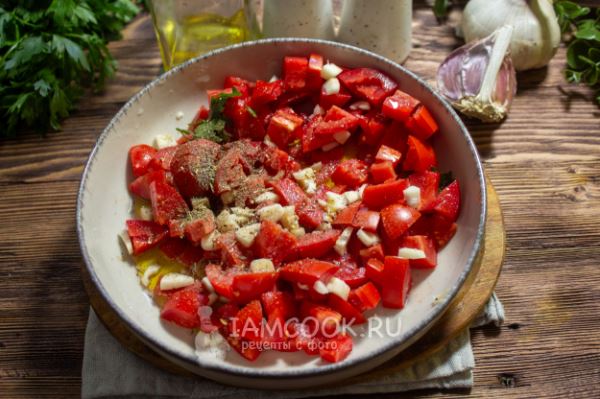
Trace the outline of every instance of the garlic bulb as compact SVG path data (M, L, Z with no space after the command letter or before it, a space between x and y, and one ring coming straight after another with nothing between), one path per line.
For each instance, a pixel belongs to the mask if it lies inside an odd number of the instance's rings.
M466 43L486 37L504 25L511 25L514 29L511 41L511 52L515 69L519 71L543 67L547 65L558 49L561 36L560 30L551 0L470 0L464 9L461 26Z
M437 75L437 84L440 92L453 106L466 115L478 118L485 122L500 122L507 114L515 94L517 85L515 72L510 55L509 46L513 30L511 26L506 25L482 40L467 44L453 51L439 67Z

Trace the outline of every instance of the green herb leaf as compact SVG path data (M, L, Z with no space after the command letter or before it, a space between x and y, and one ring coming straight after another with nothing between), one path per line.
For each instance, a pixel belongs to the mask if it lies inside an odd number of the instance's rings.
M439 191L443 190L443 189L449 185L455 180L451 171L447 171L449 172L443 173L440 176Z
M230 136L225 130L226 121L222 119L207 119L209 120L202 121L197 127L194 132L194 138L201 138L213 141L217 143L221 143L225 142L229 140Z
M210 107L210 119L222 118L225 105L228 99L236 97L241 96L241 93L236 89L238 88L233 87L231 93L221 93L211 98Z
M438 19L442 19L446 17L447 12L449 5L449 1L447 0L435 0L434 4L433 5L433 10L434 14Z

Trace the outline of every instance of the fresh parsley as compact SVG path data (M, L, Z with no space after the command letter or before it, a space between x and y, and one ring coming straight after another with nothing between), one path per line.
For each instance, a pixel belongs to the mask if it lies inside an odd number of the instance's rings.
M114 73L116 64L106 45L108 41L120 38L120 32L126 23L138 13L138 7L130 0L5 0L0 3L0 127L0 136L14 135L19 127L30 127L42 132L59 129L61 119L66 117L74 108L78 99L88 87L98 90L102 89L106 80Z
M600 8L593 11L589 8L581 6L571 1L559 0L554 5L560 27L568 44L567 53L567 66L565 70L566 80L573 83L584 83L596 90L596 102L600 105Z
M196 138L201 138L213 141L218 143L222 143L227 141L232 137L225 129L227 122L225 118L224 111L225 105L228 99L241 96L241 93L234 87L230 93L221 93L212 97L211 99L208 119L204 120L194 129L193 136ZM183 133L184 131L180 129L177 130ZM186 131L189 135L191 133Z

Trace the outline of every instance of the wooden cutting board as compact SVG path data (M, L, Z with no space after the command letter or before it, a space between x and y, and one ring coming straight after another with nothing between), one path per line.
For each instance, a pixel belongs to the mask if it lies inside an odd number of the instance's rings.
M498 197L488 178L487 181L488 210L483 248L465 283L456 298L442 317L422 338L391 360L369 372L357 377L353 377L354 382L365 380L383 374L397 372L418 360L427 357L439 350L466 328L481 311L492 294L501 270L505 249L505 234L502 214ZM111 309L92 283L86 268L82 267L83 281L92 306L99 318L117 340L126 348L150 363L167 371L183 375L194 376L196 375L162 357L136 337Z

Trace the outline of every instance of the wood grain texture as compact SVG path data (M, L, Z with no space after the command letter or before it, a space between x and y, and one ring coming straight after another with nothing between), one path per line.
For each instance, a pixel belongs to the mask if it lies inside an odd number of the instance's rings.
M505 305L507 321L501 328L488 327L477 329L472 335L476 360L475 387L470 391L429 391L383 397L486 398L597 398L600 391L600 278L600 110L590 101L593 92L585 88L566 85L562 75L566 51L562 47L548 68L519 74L519 91L508 119L502 125L488 125L466 120L501 201L507 232L507 251L503 271L496 290ZM75 196L83 165L99 133L125 101L160 72L160 59L148 17L139 19L126 29L125 40L109 45L121 67L103 95L85 97L76 112L63 125L63 130L43 139L32 133L17 140L0 140L0 398L79 398L83 337L89 304L80 278L81 259L75 233ZM416 1L413 26L415 47L405 66L433 82L437 66L451 50L459 45L450 26L438 25L430 10Z

